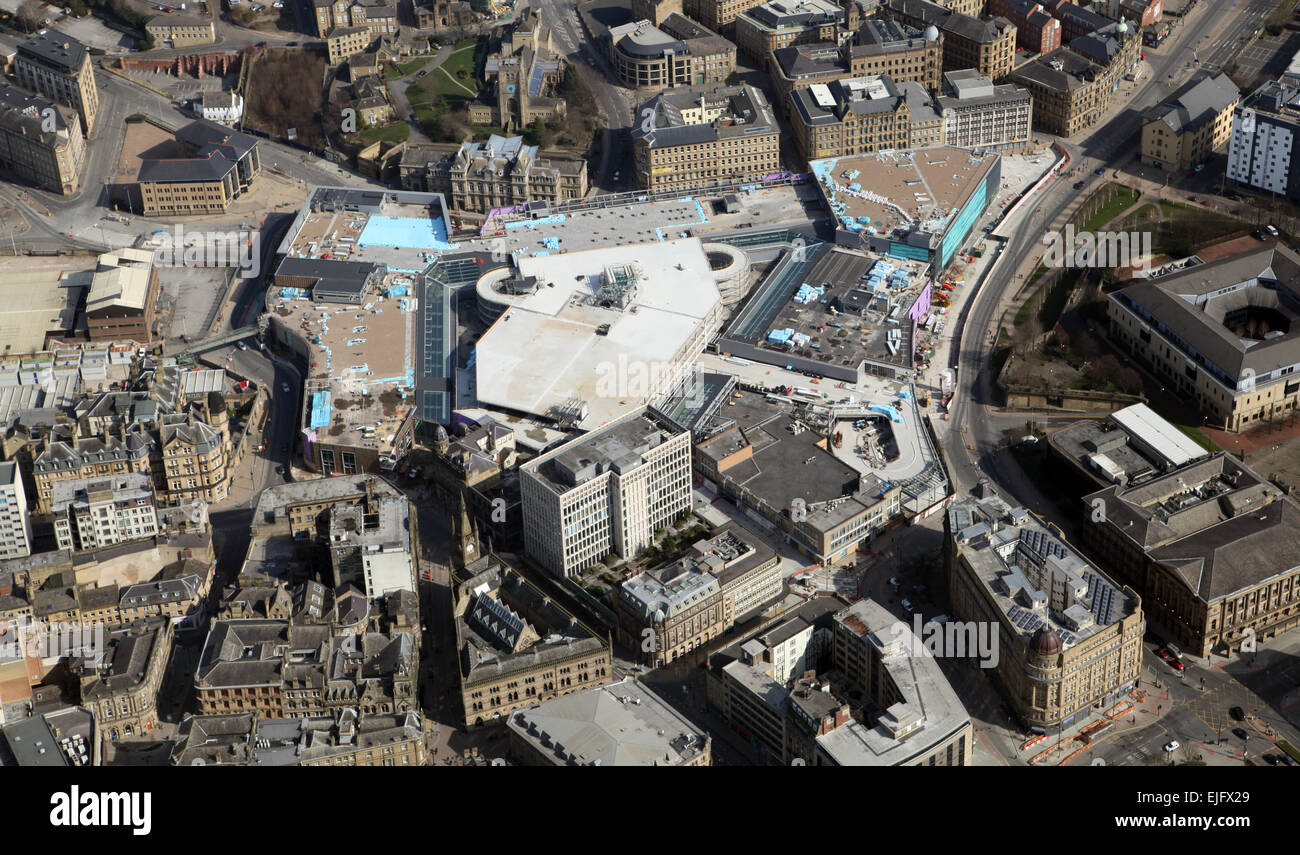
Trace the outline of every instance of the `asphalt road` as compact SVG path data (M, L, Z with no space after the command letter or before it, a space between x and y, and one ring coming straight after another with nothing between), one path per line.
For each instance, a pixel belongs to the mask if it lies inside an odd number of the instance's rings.
M1187 64L1186 50L1206 41L1228 13L1234 14L1224 33L1215 38L1205 64L1225 63L1242 47L1241 36L1253 32L1273 5L1267 0L1241 2L1219 1L1198 12L1176 44L1167 43L1157 52L1147 53L1153 76L1134 94L1125 110L1077 143L1062 142L1072 157L1072 166L1081 169L1086 185L1077 192L1065 178L1051 182L1035 202L1036 209L1010 239L998 268L963 310L958 365L958 391L950 411L951 423L963 425L961 453L949 453L952 475L961 487L970 488L986 473L1024 504L1050 510L1053 502L998 447L1005 444L1006 422L990 418L986 410L995 403L989 364L993 338L984 331L995 331L1001 298L1019 284L1015 277L1020 262L1039 252L1041 235L1075 200L1109 177L1092 174L1099 164L1105 164L1107 173L1128 160L1139 149L1141 112L1158 103L1193 71Z

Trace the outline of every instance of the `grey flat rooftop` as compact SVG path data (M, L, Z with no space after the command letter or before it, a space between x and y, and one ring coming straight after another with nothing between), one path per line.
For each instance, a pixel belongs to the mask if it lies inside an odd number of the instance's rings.
M956 545L986 589L986 597L1002 612L1003 628L1025 645L1037 630L1045 628L1058 634L1066 650L1134 613L1139 604L1114 582L1080 556L1078 552L1046 528L1035 516L995 495L981 500L970 498L949 505L949 520Z
M871 728L855 721L816 738L820 747L841 766L886 766L903 765L971 725L971 718L938 664L907 626L873 600L861 600L836 615L835 620L860 635L869 636L868 641L876 650L888 688L881 687L878 695L897 700L888 706L882 719L903 718L920 722L920 726L897 738L883 722ZM889 648L902 635L901 650Z
M640 681L629 678L619 683L592 688L555 698L511 715L507 724L515 736L531 745L556 765L619 766L682 765L697 759L709 742L705 732L675 711Z

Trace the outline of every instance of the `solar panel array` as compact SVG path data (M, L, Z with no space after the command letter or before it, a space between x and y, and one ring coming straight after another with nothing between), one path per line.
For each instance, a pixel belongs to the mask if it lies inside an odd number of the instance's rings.
M1019 606L1013 606L1007 613L1014 626L1019 630L1030 633L1047 624L1045 619Z
M1062 544L1057 541L1046 532L1041 530L1025 528L1021 530L1020 539L1027 547L1036 553L1045 557L1055 556L1061 558L1068 558L1068 553Z
M1111 623L1120 604L1120 591L1106 580L1093 572L1088 572L1084 574L1088 582L1087 596L1091 604L1091 610L1098 623L1105 625Z

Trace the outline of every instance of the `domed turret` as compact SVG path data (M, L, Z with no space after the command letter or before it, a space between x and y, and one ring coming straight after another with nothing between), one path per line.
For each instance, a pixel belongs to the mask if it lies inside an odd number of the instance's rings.
M1054 630L1042 627L1031 637L1029 645L1031 652L1040 657L1050 657L1058 655L1063 651L1063 645L1059 634Z
M1129 26L1127 22L1124 18L1121 18L1117 26L1117 32L1122 35L1129 32Z
M434 435L434 445L437 452L441 455L445 455L449 446L449 436L444 426L439 424L435 426Z
M931 24L924 29L924 39L931 42L937 41L940 36L938 28L935 25Z

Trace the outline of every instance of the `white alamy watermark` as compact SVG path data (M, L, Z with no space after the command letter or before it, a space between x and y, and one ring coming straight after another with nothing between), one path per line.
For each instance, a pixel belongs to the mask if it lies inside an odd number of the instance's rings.
M643 400L680 390L685 396L688 407L697 407L703 404L706 392L703 369L697 364L629 359L626 354L620 354L616 361L602 361L595 366L598 376L595 393L599 398L626 400Z
M20 616L0 621L0 659L9 660L34 657L44 660L55 659L71 656L79 656L89 659L97 659L105 648L105 631L103 623L57 622L46 623L35 621L26 616Z
M1143 272L1150 268L1152 253L1152 232L1077 231L1072 224L1066 226L1065 231L1050 231L1044 234L1043 242L1048 248L1041 262L1049 268L1062 268L1067 267L1107 269L1121 267L1131 267L1136 272Z
M259 230L237 229L221 231L201 229L188 229L177 223L170 232L155 233L153 243L158 247L155 252L155 265L162 267L209 268L218 267L236 267L244 278L257 278L261 271L261 242Z
M982 668L995 668L999 661L999 628L995 622L967 622L950 620L936 621L925 621L920 614L916 613L910 626L902 621L893 624L891 631L893 638L903 640L909 655L919 657L928 655L934 658L976 658Z
M51 808L49 819L51 825L57 827L128 827L135 836L145 836L151 833L151 792L112 792L82 791L78 785L72 785L68 791L52 793L50 800Z

